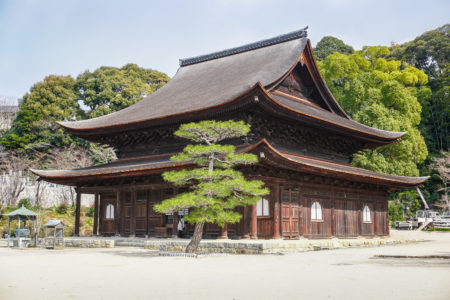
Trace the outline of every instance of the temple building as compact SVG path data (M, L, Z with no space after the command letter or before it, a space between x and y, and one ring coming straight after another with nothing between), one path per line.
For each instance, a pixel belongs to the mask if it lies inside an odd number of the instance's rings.
M350 164L353 154L364 149L371 149L395 142L407 133L380 130L353 121L335 100L318 70L305 29L294 32L235 48L196 57L180 60L180 67L172 80L154 93L133 105L120 111L93 119L59 123L68 133L90 141L115 147L118 159L111 163L79 169L65 170L33 170L41 179L58 184L74 186L77 190L76 223L75 233L79 234L80 194L87 193L95 195L94 235L107 235L155 237L176 235L178 220L186 211L168 215L156 213L152 208L155 204L184 190L176 188L163 181L161 173L171 170L194 167L191 163L171 162L170 157L183 149L189 141L175 137L173 133L183 123L205 120L242 120L252 125L249 136L225 142L235 144L239 153L255 153L259 158L258 164L240 168L248 179L258 179L265 182L271 193L255 205L240 208L243 218L238 224L228 224L224 229L210 223L205 226L204 235L208 237L252 238L267 239L274 238L295 239L301 237L312 238L389 236L388 207L388 192L420 186L428 177L406 177L383 174L355 167ZM193 230L193 226L187 226L186 233Z

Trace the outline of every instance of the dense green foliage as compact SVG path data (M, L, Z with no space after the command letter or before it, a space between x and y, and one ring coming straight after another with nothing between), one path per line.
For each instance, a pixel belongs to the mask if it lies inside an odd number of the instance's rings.
M73 139L64 133L62 129L56 125L56 121L80 119L82 113L74 91L75 80L70 76L61 76L51 75L44 78L44 80L32 86L29 92L20 100L18 113L11 128L0 141L8 150L28 150L32 149L39 150L47 148L51 145L58 147L73 143Z
M87 71L78 76L76 80L70 76L62 76L52 75L45 77L43 81L32 86L29 92L20 100L18 113L11 129L0 138L0 145L10 151L25 151L30 158L42 160L42 164L50 164L49 159L41 154L48 154L53 157L52 149L66 149L71 152L78 148L88 152L88 155L94 163L103 163L109 161L113 156L111 150L67 134L57 123L57 121L78 120L98 116L116 111L126 107L142 99L145 95L149 95L168 81L169 77L165 74L154 70L141 68L134 64L129 64L121 68L102 67L92 72ZM91 108L87 113L81 109L83 105Z
M175 135L197 142L202 142L202 144L186 146L183 152L172 157L172 161L189 161L197 164L198 168L167 172L163 174L165 180L177 186L190 186L190 191L182 193L155 206L156 210L162 213L175 212L189 207L190 211L186 219L189 223L215 223L222 227L227 223L237 223L242 216L234 210L235 207L250 204L255 204L263 195L268 194L268 190L263 187L263 181L249 181L245 179L241 172L234 170L234 166L253 164L257 162L257 157L252 154L236 154L234 146L217 144L222 140L246 135L251 128L242 122L226 121L228 122L203 121L198 123L191 123L182 125Z
M394 44L391 48L391 57L408 63L422 70L429 76L430 80L428 84L432 92L420 96L419 99L423 108L420 129L426 140L428 148L432 152L437 153L441 151L448 151L450 144L450 81L449 77L450 65L448 61L450 50L450 38L449 36L450 26L448 24L440 28L424 33L412 41L399 45Z
M365 47L360 51L347 55L336 52L328 56L324 62L318 62L320 70L332 92L346 112L350 114L354 120L372 127L390 131L407 132L400 142L359 153L354 156L353 165L380 172L408 176L419 176L417 165L426 159L428 152L422 136L418 128L421 118L421 106L417 98L423 94L429 94L430 90L426 85L428 81L427 76L424 72L416 68L392 59L388 59L389 51L387 47L378 46L376 47Z
M360 66L356 67L351 61L349 52L342 48L323 47L332 39L325 40L315 48L316 58L323 61L319 64L322 72L329 72L327 81L334 94L343 107L350 112L353 118L374 127L391 130L401 126L395 126L389 118L379 118L381 109L375 113L371 111L364 112L366 105L370 105L370 109L374 110L370 100L360 96L362 91L371 97L373 84L387 84L384 76L373 62L389 66L394 61L399 65L397 70L403 71L404 77L396 80L408 90L410 94L416 97L421 107L420 123L413 122L415 129L411 132L420 140L417 134L417 128L423 137L430 152L424 161L420 163L424 155L412 156L411 164L418 165L420 176L432 176L425 184L422 191L429 205L437 204L443 196L443 177L439 175L433 162L438 157L447 156L450 141L449 128L450 110L449 89L449 64L448 60L450 49L449 24L427 32L412 41L401 44L394 44L386 51L379 48L369 47L376 51L382 50L382 56L379 52L375 57L382 57L385 61L369 61L374 67L371 72L376 76L380 75L384 79L374 81L372 76L368 76L369 80L363 77L360 81L362 86L370 88L358 89L352 87L353 78L360 78ZM393 167L387 169L380 167L385 161L384 156L397 160L399 147L395 144L393 148L387 147L380 148L382 154L371 152L356 156L353 163L375 170L400 174L405 173L395 171ZM390 212L391 218L397 216L396 210L400 211L402 216L415 213L416 205L412 205L413 199L421 205L415 191L411 191L409 196L399 193L391 194ZM330 58L317 56L317 51L330 48L338 54L330 51L326 54L335 54ZM413 66L428 75L428 83L424 80L423 76L409 66ZM413 116L417 121L417 110L413 115L403 110L406 118ZM377 118L379 122L369 122L372 115ZM410 142L408 148L418 153ZM385 112L392 110L391 104L387 102L389 108ZM423 143L419 141L420 146L417 150L421 151ZM375 55L368 53L366 59ZM379 97L379 93L375 91L375 98ZM367 52L368 46L360 52ZM365 101L361 107L360 98ZM414 100L412 109L417 106ZM384 126L383 123L389 123L391 126ZM409 67L408 72L413 74L404 74ZM415 167L413 174L418 174ZM341 74L349 74L347 78ZM408 159L406 156L400 160ZM362 114L357 110L363 110ZM390 164L389 159L385 162Z
M346 44L341 40L335 37L331 36L325 36L319 41L314 49L314 55L316 59L322 61L326 59L326 57L336 52L348 55L354 52L354 48Z
M78 98L82 100L90 109L88 113L89 117L96 117L110 113L124 108L131 105L140 100L168 82L171 79L164 73L149 69L141 68L134 64L128 64L121 68L107 67L101 67L93 72L87 71L78 76L75 86Z

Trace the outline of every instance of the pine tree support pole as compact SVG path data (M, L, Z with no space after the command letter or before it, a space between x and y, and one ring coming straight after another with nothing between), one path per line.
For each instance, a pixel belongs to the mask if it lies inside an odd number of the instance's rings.
M76 198L75 217L75 236L79 236L80 226L80 218L81 200L81 193L79 189L76 189Z

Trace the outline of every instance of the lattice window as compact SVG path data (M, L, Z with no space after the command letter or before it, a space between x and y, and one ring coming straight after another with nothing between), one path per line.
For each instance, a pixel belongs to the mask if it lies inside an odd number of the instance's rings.
M311 220L322 220L322 210L321 206L319 202L314 202L311 207Z
M263 198L257 202L257 216L270 216L269 203L269 201L268 200Z
M371 222L371 215L370 208L366 205L365 207L364 205L363 214L363 222Z
M105 217L107 219L114 219L114 205L112 204L108 204L106 208L106 212Z

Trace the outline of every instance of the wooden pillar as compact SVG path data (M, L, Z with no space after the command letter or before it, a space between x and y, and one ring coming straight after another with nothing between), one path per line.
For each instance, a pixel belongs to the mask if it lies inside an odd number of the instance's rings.
M98 208L99 206L98 215L98 221L99 219L98 227L98 231L100 236L103 235L103 226L104 208L102 203L102 199L101 192L98 196Z
M147 190L146 195L146 214L145 212L146 220L146 233L145 237L148 238L150 237L149 230L149 220L150 200L152 191L151 190Z
M257 208L256 204L251 206L251 231L250 233L251 239L257 239Z
M334 237L335 237L336 218L335 213L336 215L335 208L336 207L335 192L333 186L330 186L330 194L331 212L331 231L331 236Z
M75 230L74 234L75 236L79 236L80 218L81 200L81 194L79 190L80 189L76 189L76 198L75 217Z
M388 237L390 234L390 227L388 211L388 201L386 198L385 205L383 205L383 210L384 218L385 222L386 234Z
M280 192L279 185L278 183L275 187L274 194L274 210L273 214L274 224L273 235L273 239L279 239L280 237Z
M174 212L173 215L172 233L172 238L177 238L178 236L178 212Z
M99 194L97 193L95 193L94 200L94 217L93 232L93 236L98 236L98 230L99 206Z
M251 211L251 206L247 205L244 207L243 218L243 227L244 233L242 237L242 239L250 239L250 229Z
M116 234L117 236L121 236L122 231L121 228L122 221L121 223L122 208L121 210L122 206L121 192L119 191L117 191L116 196L116 212L114 218L115 216L116 230Z
M8 217L8 249L10 246L10 240L11 232L11 228L10 223L11 225L11 220L9 216Z
M219 239L228 239L228 235L227 224L226 224L222 227L221 232L221 236L220 234Z
M131 194L131 206L130 231L130 237L135 237L135 230L136 216L135 209L136 195L136 191L132 191Z

